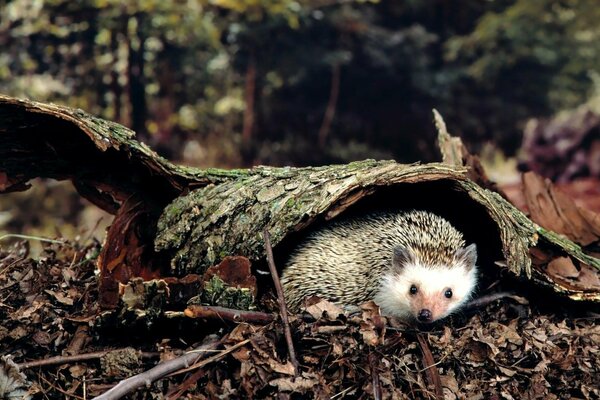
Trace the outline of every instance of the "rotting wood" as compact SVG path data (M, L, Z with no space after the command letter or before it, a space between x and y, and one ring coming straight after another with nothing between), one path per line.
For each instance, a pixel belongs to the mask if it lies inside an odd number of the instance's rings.
M469 169L459 165L433 164L400 165L392 161L368 160L342 165L307 168L258 167L245 170L195 169L173 165L136 140L133 132L117 124L65 107L0 96L0 191L25 190L30 179L40 177L71 180L83 196L110 212L117 212L116 222L123 228L109 231L106 244L113 249L104 253L100 263L103 282L108 283L136 274L149 277L200 273L228 255L243 255L254 261L264 259L265 250L261 235L264 229L270 231L274 249L287 238L317 223L332 219L385 190L400 187L404 188L439 182L451 183L435 196L442 202L455 191L465 196L460 206L468 211L464 218L468 218L471 208L482 207L498 231L479 232L482 237L499 236L507 268L514 274L531 278L535 284L546 286L575 300L600 301L600 289L576 290L551 279L539 266L532 266L528 250L537 244L546 246L600 271L600 260L584 254L578 245L535 224L497 193L481 186L469 178ZM143 200L144 219L134 206L130 212L122 212L123 205L135 205L139 199ZM159 272L145 261L156 257L164 261ZM114 243L127 245L126 256L115 249ZM136 238L126 244L123 238ZM140 237L130 232L143 232Z
M210 185L178 198L165 208L159 220L156 249L173 254L171 261L172 274L177 274L201 271L229 254L241 254L255 261L261 259L264 249L260 232L267 228L271 233L274 247L287 237L317 222L334 218L351 206L380 190L397 185L451 180L454 189L468 195L469 201L462 205L468 209L469 203L482 205L497 227L508 269L516 274L533 278L536 283L549 287L574 299L600 300L598 291L583 291L560 285L549 279L542 269L532 268L528 249L542 241L599 270L600 261L584 254L579 246L534 224L522 213L497 193L480 186L465 177L465 169L442 164L404 165L389 161L366 160L345 165L305 168L281 168L259 167L252 169L250 175L217 185ZM491 236L495 232L481 232Z

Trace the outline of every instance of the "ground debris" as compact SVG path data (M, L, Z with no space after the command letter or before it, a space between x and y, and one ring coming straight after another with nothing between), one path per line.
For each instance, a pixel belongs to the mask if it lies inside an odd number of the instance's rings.
M89 255L97 251L97 243L84 246L78 243L50 244L40 259L30 259L25 243L0 251L0 315L3 319L0 335L0 347L15 363L14 372L26 375L19 389L42 393L47 398L90 398L105 392L123 379L154 367L161 360L173 359L196 347L211 332L221 337L218 348L206 354L206 359L185 373L173 374L137 391L129 398L234 398L435 399L436 390L428 380L415 327L382 317L374 304L368 303L351 313L322 300L307 305L310 312L301 318L291 318L291 328L300 368L298 377L288 357L281 319L267 319L262 322L186 318L190 325L172 323L160 332L147 335L139 325L125 335L94 331L94 323L100 312L97 307L97 282L94 265ZM516 304L509 299L489 303L474 315L461 315L433 326L420 334L428 343L445 399L479 399L598 398L600 391L596 377L600 375L600 316L562 303L550 308L547 299L522 289L515 294L530 301ZM127 370L114 371L106 366L104 352L128 347ZM62 362L26 365L28 361L44 360L55 356Z
M118 350L111 351L102 356L100 359L101 370L105 376L125 378L136 372L140 372L139 368L141 364L141 358L139 352L131 348L127 348Z
M2 356L0 359L0 399L30 399L31 397L28 389L31 384L27 381L27 377L22 373L19 370L18 366L7 356Z

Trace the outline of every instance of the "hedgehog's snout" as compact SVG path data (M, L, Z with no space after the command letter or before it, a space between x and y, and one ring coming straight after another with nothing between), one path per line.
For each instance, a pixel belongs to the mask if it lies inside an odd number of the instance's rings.
M418 314L417 317L418 321L421 322L425 322L427 323L432 322L432 312L428 309L421 309Z

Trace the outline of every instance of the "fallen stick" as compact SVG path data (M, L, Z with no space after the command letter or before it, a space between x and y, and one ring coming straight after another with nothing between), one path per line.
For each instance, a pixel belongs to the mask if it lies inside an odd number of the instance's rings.
M182 356L159 364L153 368L142 373L128 378L120 382L115 386L101 395L94 398L94 400L111 400L118 399L128 394L141 387L146 386L155 381L165 376L188 366L198 361L199 359L204 358L208 351L214 350L222 342L214 337L211 337L206 343Z
M475 298L477 299L472 300L466 304L465 309L474 309L483 307L497 300L505 298L509 298L514 300L520 304L529 304L528 300L524 297L518 296L513 293L507 292L498 292Z
M239 310L216 306L191 305L183 312L187 317L194 318L220 319L225 321L255 323L266 324L272 322L276 317L272 314L255 311L249 311Z
M208 358L202 361L196 363L186 368L181 369L174 372L169 375L169 377L177 375L191 371L205 366L219 359L245 345L250 343L251 339L246 339L240 342L239 342L232 346L227 348Z
M371 374L373 390L373 396L374 400L382 400L382 390L378 372L377 367L378 362L377 357L375 353L371 353L368 358L369 366Z
M189 376L181 383L175 387L169 390L165 396L165 400L174 400L182 398L186 390L190 389L194 384L196 384L199 379L206 375L206 371L203 369L199 369L193 373Z
M435 361L432 354L427 341L422 333L417 333L417 337L423 357L423 362L425 371L430 385L434 387L435 398L438 400L443 400L444 398L443 389L439 372L435 366Z
M88 353L66 356L59 356L38 360L29 361L17 364L20 370L36 367L54 365L67 364L98 359L107 354L113 351L126 350L124 349L113 349L111 350L107 350ZM155 352L144 352L140 355L145 358L155 357L159 356L159 353Z
M274 261L273 253L270 238L269 232L265 229L263 233L269 268L272 276L277 294L277 297L284 329L290 360L295 370L295 376L298 376L300 370L300 366L295 353L288 316L288 312L284 296L282 287Z

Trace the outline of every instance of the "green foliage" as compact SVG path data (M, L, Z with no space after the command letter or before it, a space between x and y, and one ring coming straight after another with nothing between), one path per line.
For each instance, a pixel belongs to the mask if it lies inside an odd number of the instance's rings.
M470 96L465 96L459 108L444 110L456 120L460 118L465 122L471 119L472 129L478 129L484 132L506 132L499 139L506 139L505 145L512 149L518 144L520 125L528 117L548 114L561 109L573 107L586 101L592 90L592 73L598 70L600 59L600 29L597 23L600 11L594 0L573 0L565 1L543 0L535 1L519 0L499 11L486 13L478 21L473 31L467 35L452 38L445 43L445 59L459 70L452 91L466 95L469 89L477 91ZM480 118L486 112L491 118L477 122L474 117Z
M347 161L364 157L394 157L403 161L436 159L431 109L437 107L445 117L451 129L476 145L493 139L511 153L519 146L522 125L528 117L546 115L584 102L591 93L593 73L598 71L600 49L598 21L600 10L594 0L498 0L494 1L460 0L453 2L326 0L208 0L166 2L157 0L117 1L17 0L0 2L0 92L79 107L130 126L159 151L192 164L222 166L254 163L305 164ZM332 113L329 121L325 118L328 107Z

